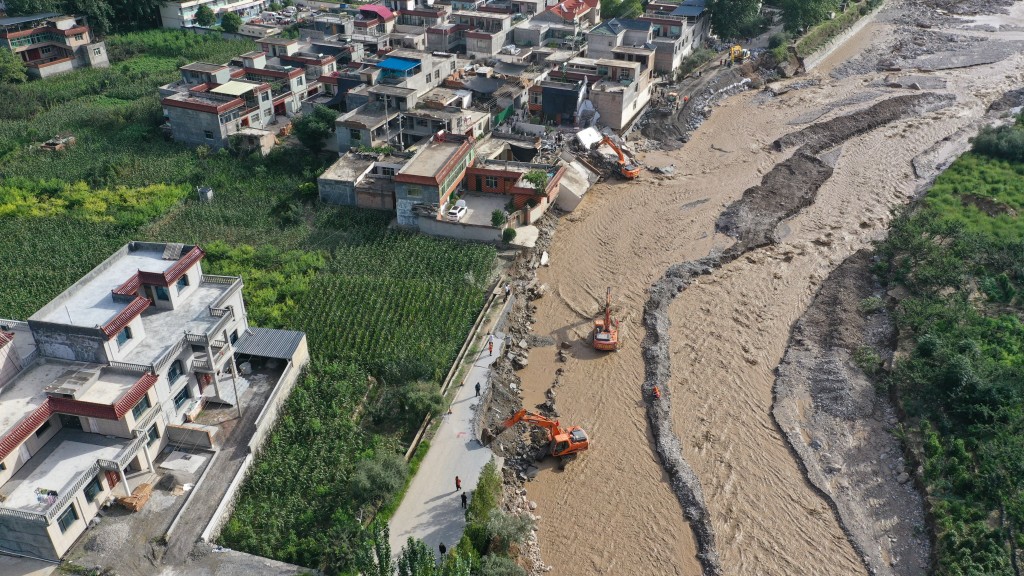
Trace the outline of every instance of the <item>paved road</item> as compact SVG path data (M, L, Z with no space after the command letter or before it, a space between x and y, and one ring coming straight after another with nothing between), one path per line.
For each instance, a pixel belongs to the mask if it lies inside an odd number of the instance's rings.
M438 544L443 542L450 550L460 540L465 527L465 520L459 492L455 490L455 477L459 476L462 481L462 489L471 493L477 484L481 469L494 456L490 449L481 445L472 430L476 404L475 383L480 382L482 395L488 384L489 365L500 355L505 334L495 331L493 355L489 355L486 346L477 357L458 390L451 406L452 413L443 416L443 421L431 442L430 448L399 507L390 522L390 541L393 554L397 556L409 537L421 539L438 554Z

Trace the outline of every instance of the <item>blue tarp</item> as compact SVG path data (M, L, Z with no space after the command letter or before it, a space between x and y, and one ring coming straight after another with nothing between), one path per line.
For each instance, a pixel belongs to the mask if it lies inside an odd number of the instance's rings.
M395 57L389 57L378 63L377 66L383 69L404 72L408 71L419 65L419 61L408 60Z

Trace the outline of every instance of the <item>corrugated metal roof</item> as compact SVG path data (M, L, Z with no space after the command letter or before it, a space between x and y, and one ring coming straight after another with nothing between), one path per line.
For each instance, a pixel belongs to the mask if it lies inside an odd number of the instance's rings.
M286 360L291 359L305 335L303 332L255 327L249 327L241 336L234 345L237 354L279 359Z

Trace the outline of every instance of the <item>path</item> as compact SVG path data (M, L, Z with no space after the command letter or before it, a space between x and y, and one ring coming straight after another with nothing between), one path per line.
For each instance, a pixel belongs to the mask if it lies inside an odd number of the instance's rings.
M482 446L472 431L478 399L475 395L475 383L480 382L482 396L488 385L490 364L500 356L504 342L504 333L495 328L494 355L489 355L485 344L460 384L451 405L451 413L443 416L443 421L430 443L430 447L402 502L390 522L390 543L393 554L397 556L409 537L423 540L436 553L441 542L451 550L461 538L466 523L459 494L455 489L454 476L460 476L463 490L471 493L477 484L482 467L494 456L489 448ZM506 306L497 323L501 328Z

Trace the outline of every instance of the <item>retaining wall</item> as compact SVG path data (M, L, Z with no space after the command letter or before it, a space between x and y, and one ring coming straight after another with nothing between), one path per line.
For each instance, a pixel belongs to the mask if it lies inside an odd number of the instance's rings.
M428 235L446 237L463 240L486 242L501 242L501 230L492 226L487 226L455 222L439 221L432 217L417 216L417 225L420 232Z
M165 430L171 444L186 446L193 446L211 450L215 449L216 443L215 438L218 429L214 427L192 424L182 424L180 425L168 425Z
M812 53L803 57L803 64L805 71L809 71L818 65L849 39L862 30L865 26L874 21L875 16L880 12L881 4L870 13L862 17L849 28L830 40L824 45Z

